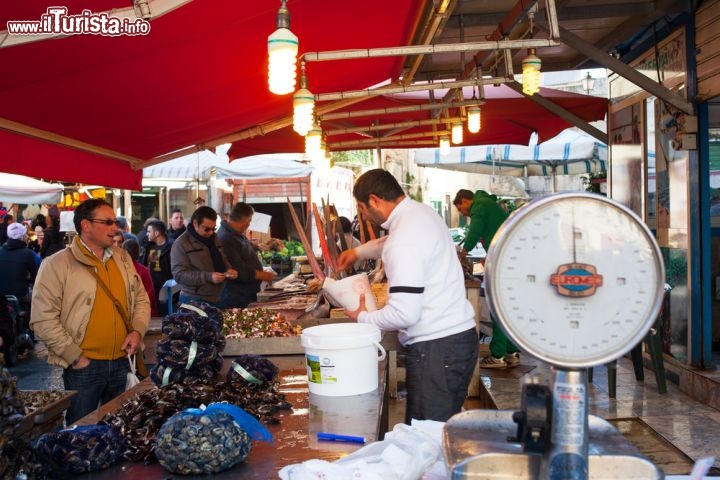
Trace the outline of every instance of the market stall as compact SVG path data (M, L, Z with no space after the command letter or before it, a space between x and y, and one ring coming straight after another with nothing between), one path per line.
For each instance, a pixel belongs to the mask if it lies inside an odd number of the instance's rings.
M213 478L276 478L279 470L284 466L312 459L336 460L360 448L361 443L318 441L317 432L333 432L362 437L369 443L382 439L387 429L386 369L387 362L379 363L379 382L378 389L370 393L348 397L320 397L309 393L304 355L273 357L281 369L279 377L282 390L293 409L279 414L280 424L266 426L273 436L273 444L254 442L253 447L246 461L229 470L213 476ZM154 478L188 478L180 475L171 475L157 463L150 464L125 462L106 470L85 475L87 479ZM137 394L155 387L148 379L79 421L78 425L92 425L130 400Z

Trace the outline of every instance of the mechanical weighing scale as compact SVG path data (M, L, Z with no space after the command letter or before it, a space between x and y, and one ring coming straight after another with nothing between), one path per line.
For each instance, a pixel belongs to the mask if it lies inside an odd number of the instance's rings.
M444 440L445 457L453 479L530 479L553 480L622 479L660 479L665 476L610 424L601 418L588 414L588 367L602 365L621 357L643 340L660 310L664 293L664 268L659 248L651 232L633 212L614 201L598 195L583 193L563 193L534 201L514 213L500 229L493 240L486 259L486 296L492 314L523 354L529 354L551 365L551 385L524 384L520 411L472 410L455 415L445 423Z

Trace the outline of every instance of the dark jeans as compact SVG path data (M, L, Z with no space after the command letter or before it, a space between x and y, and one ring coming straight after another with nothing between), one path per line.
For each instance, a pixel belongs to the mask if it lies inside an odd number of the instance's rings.
M409 345L406 349L406 374L407 404L405 423L410 424L412 419L446 421L453 415L460 412L466 397L469 384L478 358L479 342L477 331L473 328L460 333L439 339Z
M66 423L68 427L81 418L98 408L98 406L108 402L125 391L127 374L130 370L127 356L114 360L90 360L90 364L86 368L76 369L68 368L63 371L64 389L69 390L74 390L78 392L71 400L70 406L65 415Z

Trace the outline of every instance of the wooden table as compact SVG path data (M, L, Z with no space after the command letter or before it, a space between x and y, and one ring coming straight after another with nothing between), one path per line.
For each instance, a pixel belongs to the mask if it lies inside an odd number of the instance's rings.
M280 425L267 425L274 438L274 445L263 442L253 442L253 447L246 461L224 472L213 475L198 475L203 479L258 478L266 479L275 478L282 467L312 459L334 461L360 448L362 444L317 441L316 433L321 431L365 437L368 443L382 439L388 427L387 408L387 360L379 363L379 388L367 394L341 397L317 396L309 392L303 356L295 355L271 358L281 369L279 376L282 391L293 406L293 410L279 413ZM83 475L89 479L188 479L196 476L174 475L166 471L158 463L148 464L125 462L106 470ZM152 388L153 384L147 379L76 423L83 425L96 423L107 413L116 411L123 403L138 393Z

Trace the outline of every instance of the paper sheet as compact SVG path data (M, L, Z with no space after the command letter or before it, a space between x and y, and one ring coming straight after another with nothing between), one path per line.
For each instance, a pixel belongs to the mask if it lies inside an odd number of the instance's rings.
M266 214L255 212L252 217L252 219L248 229L250 231L262 233L268 233L270 226L271 216Z

